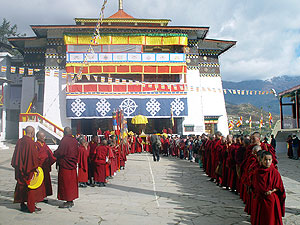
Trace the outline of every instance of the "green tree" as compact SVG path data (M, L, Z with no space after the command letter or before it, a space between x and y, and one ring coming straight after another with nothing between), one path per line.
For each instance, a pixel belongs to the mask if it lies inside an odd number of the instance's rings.
M15 37L26 36L26 34L24 34L18 33L17 29L17 25L16 24L12 25L11 22L4 18L3 18L2 22L0 26L0 42L7 44L9 44L8 39L10 37Z

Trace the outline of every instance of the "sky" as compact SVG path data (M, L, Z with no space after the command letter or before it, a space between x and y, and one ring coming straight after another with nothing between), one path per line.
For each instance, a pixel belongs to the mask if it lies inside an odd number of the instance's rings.
M220 57L222 80L235 81L258 79L269 79L275 76L288 75L300 75L300 0L294 0L150 0L124 0L124 10L135 18L164 18L173 20L169 25L181 25L210 26L208 38L237 41L237 45ZM98 17L103 0L0 0L0 20L5 18L17 25L19 32L25 33L29 36L33 36L29 25L48 24L74 24L74 17L83 17L94 18ZM108 0L104 17L108 17L118 10L118 0Z

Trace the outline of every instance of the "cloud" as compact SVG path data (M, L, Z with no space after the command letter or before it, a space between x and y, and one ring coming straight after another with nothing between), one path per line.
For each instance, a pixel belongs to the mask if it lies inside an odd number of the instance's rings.
M202 0L124 0L124 10L133 16L139 18L167 18L172 19L171 25L186 25L209 26L210 30L208 36L210 38L234 40L238 41L236 46L225 53L220 57L221 69L223 79L236 81L252 79L266 79L275 76L287 74L290 75L300 75L300 59L299 55L300 37L300 2L296 0ZM89 0L90 1L74 0L54 0L50 1L42 0L25 0L21 1L17 0L6 1L1 4L0 15L5 18L18 25L20 32L25 32L33 35L30 29L29 25L34 24L74 24L73 18L78 17L97 17L103 1ZM105 12L105 16L111 16L117 9L117 0L109 0Z

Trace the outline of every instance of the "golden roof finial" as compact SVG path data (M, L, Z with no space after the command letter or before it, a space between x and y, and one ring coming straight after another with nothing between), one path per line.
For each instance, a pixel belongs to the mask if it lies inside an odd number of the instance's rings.
M123 0L119 0L119 10L123 10Z

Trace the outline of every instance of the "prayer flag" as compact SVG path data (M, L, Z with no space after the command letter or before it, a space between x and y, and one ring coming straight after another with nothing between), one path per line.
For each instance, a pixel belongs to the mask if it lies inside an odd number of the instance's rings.
M82 74L80 73L79 72L76 76L77 80L82 80Z
M101 77L101 83L104 83L105 81L105 77Z
M119 83L120 81L120 79L115 79L115 83Z
M224 94L228 94L227 93L226 89L223 89Z
M67 73L65 72L62 73L62 78L66 78L67 77Z
M242 117L241 115L238 121L237 120L236 126L239 127L243 124Z
M33 69L29 68L28 69L28 75L33 75Z
M270 128L271 128L273 121L272 116L270 111L269 114L269 122Z
M93 75L94 80L97 81L97 77L99 77L97 75Z
M10 72L13 73L17 72L16 71L16 67L11 67L11 68Z
M84 75L86 76L87 80L90 80L90 75L88 74Z
M252 127L252 119L250 115L249 122L249 126L251 130Z
M230 121L228 126L229 130L232 130L234 128L234 124L232 120Z
M46 70L45 73L46 76L50 76L50 71L48 70Z
M54 72L54 77L58 77L59 76L59 72L60 71L56 70Z
M6 66L1 66L1 72L6 72L7 68Z
M19 74L24 74L24 68L23 67L21 68L20 66L19 70Z
M263 124L263 114L261 114L261 116L259 128L262 128Z
M112 78L110 76L108 79L108 83L112 83Z

